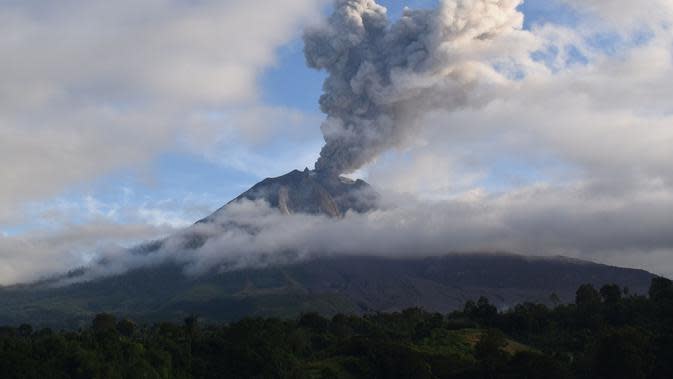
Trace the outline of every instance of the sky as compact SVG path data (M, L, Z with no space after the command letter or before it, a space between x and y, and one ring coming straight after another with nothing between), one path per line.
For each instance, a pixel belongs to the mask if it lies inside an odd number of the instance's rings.
M117 0L62 0L46 3L36 0L0 1L0 168L0 285L28 281L88 264L121 247L172 234L206 216L263 178L277 176L296 168L313 167L325 142L321 127L326 118L318 105L328 73L308 67L304 51L303 31L323 27L334 6L327 0L276 0L272 2L241 0ZM622 0L501 0L380 1L392 23L409 9L444 7L457 4L466 10L466 26L490 28L475 21L487 19L505 26L491 37L466 37L448 47L438 43L439 63L459 74L429 98L409 94L438 71L417 76L404 89L418 111L404 114L410 121L399 127L406 132L377 150L348 175L364 178L399 207L392 211L356 217L336 226L323 220L310 232L334 240L354 231L352 224L383 238L393 229L413 236L419 251L497 250L534 255L563 255L673 275L673 0L651 0L645 3ZM285 247L321 246L299 226L295 243ZM465 91L466 101L451 107L436 99L449 99L458 91ZM195 266L206 264L232 240L223 240ZM280 231L272 229L265 244L271 244ZM365 235L350 239L367 246Z

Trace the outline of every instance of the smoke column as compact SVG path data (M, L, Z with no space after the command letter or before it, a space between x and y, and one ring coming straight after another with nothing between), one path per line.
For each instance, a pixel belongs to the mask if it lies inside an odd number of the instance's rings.
M391 147L404 146L419 126L416 121L422 113L441 109L450 110L468 106L478 106L489 100L488 86L505 78L483 59L484 51L496 43L498 38L522 28L523 16L516 8L523 0L441 0L436 10L405 10L401 18L392 24L389 20L386 9L372 0L337 0L334 12L325 24L306 31L304 36L306 61L310 67L326 71L328 75L323 87L324 93L320 100L321 110L328 116L321 127L326 143L316 164L316 170L336 175L355 171Z

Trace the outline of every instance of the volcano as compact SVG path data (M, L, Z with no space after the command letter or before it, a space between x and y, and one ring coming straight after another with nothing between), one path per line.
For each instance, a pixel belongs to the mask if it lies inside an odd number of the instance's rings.
M295 170L282 176L263 180L209 216L198 222L201 223L213 222L226 207L232 203L243 200L257 201L264 200L272 207L278 209L285 214L302 213L315 215L320 214L332 217L342 217L349 211L363 213L376 208L379 196L369 184L362 180L354 180L325 172L311 171L307 168L303 171Z
M88 269L77 270L62 276L31 284L0 287L0 325L17 325L24 322L59 328L79 328L87 325L96 313L108 312L139 321L175 321L196 313L208 322L232 321L249 316L293 317L306 312L318 312L325 315L396 311L409 307L422 307L430 311L447 312L461 308L467 300L485 296L500 308L523 302L550 303L550 295L555 294L562 302L572 302L578 285L588 282L597 286L612 283L629 288L632 294L645 294L654 275L645 271L614 267L560 257L535 258L504 254L474 253L425 256L410 250L407 258L338 255L322 256L319 251L313 258L266 266L223 270L215 267L199 276L185 275L185 262L178 259L131 269L122 274L82 279ZM352 212L364 213L377 209L380 195L364 180L355 180L306 169L263 180L187 230L177 239L181 243L169 243L172 237L138 246L126 252L131 256L152 256L168 246L180 253L200 248L210 237L199 234L199 227L211 223L224 233L236 229L246 232L246 225L223 214L234 203L241 200L264 201L285 215L301 213L341 218Z

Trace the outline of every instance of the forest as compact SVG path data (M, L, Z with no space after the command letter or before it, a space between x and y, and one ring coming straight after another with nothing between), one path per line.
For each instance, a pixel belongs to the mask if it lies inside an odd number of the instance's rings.
M574 304L560 304L550 307L540 304L524 303L500 311L485 298L467 302L462 310L447 314L432 313L416 308L399 312L359 315L342 315L326 318L314 313L304 314L293 320L248 318L229 324L211 325L194 315L179 323L138 324L119 315L98 314L87 328L72 330L35 329L29 324L0 328L0 373L3 378L539 378L553 379L570 378L673 378L673 282L664 278L654 278L646 296L630 294L628 289L611 284L596 288L588 284L578 287Z

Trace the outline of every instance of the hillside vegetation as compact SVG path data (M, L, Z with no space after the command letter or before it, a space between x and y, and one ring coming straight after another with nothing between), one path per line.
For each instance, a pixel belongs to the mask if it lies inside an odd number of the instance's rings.
M617 285L605 285L598 290L588 284L577 289L575 303L551 308L541 304L525 303L500 312L485 298L467 302L463 310L448 314L432 313L416 308L394 313L381 313L358 316L336 315L330 319L310 312L294 320L267 318L249 318L227 325L201 325L196 316L186 318L182 324L168 323L142 325L107 314L97 314L89 327L76 331L33 330L29 324L0 328L0 370L3 378L417 378L673 378L673 282L663 278L654 278L648 296L632 295Z
M539 258L502 254L469 253L432 257L412 257L402 258L359 256L319 257L289 264L229 271L216 270L196 276L184 275L185 267L177 264L144 267L119 275L64 286L48 282L29 285L0 288L0 325L33 324L36 328L71 329L85 328L97 314L105 312L132 319L140 324L169 321L178 323L193 314L198 314L202 322L210 324L235 322L247 317L263 317L293 319L305 313L316 312L327 317L344 314L390 313L417 307L444 314L462 309L467 300L485 296L500 310L526 301L554 306L549 294L555 293L559 302L573 303L577 286L587 282L599 287L607 282L630 288L631 294L645 294L654 275L645 271L614 267L559 257Z

